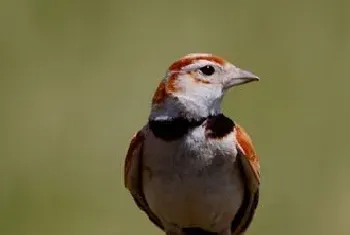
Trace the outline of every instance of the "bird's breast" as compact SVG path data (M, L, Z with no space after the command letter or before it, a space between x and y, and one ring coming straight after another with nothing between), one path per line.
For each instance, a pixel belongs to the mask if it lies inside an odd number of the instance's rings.
M220 139L209 139L205 137L204 128L200 127L194 130L182 138L174 141L165 141L151 135L146 139L143 152L143 182L145 197L152 211L165 223L169 223L176 224L182 227L198 226L212 230L226 226L231 222L242 201L243 189L240 173L237 168L235 162L237 151L235 147L233 134L228 135Z

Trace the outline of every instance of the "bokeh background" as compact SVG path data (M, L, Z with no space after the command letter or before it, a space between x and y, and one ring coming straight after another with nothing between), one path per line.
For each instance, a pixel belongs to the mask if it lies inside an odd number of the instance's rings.
M252 136L261 159L262 171L261 201L254 221L247 235L294 235L298 234L337 235L348 235L350 218L349 150L350 52L350 2L346 0L305 0L283 1L274 0L214 1L124 1L110 0L90 1L68 0L1 0L0 5L0 203L0 235L106 235L161 234L136 207L123 185L122 169L124 157L131 137L147 120L152 93L172 61L190 52L211 52L224 57L243 68L252 70L261 77L261 82L238 87L228 94L224 101L224 112L245 127Z

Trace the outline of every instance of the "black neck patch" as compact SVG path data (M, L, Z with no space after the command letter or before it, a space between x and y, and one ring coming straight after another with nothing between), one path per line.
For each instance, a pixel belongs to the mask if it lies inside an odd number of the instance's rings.
M149 126L155 137L168 141L176 140L182 137L189 132L189 130L201 125L206 119L207 118L202 118L199 120L189 120L185 118L179 117L181 118L177 118L166 120L149 120Z
M210 116L207 120L206 125L206 130L205 132L207 137L212 138L221 138L232 132L235 125L233 121L229 118L225 117L223 114L219 114L214 116Z

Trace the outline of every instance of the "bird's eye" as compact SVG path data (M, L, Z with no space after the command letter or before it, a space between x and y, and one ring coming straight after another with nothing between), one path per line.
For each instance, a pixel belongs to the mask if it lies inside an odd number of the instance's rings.
M215 68L214 67L210 65L208 65L201 67L200 70L204 75L209 76L213 75L215 71Z

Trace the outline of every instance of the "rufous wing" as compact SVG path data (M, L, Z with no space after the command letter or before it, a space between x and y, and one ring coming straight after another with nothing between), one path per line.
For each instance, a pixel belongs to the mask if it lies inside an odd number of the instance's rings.
M125 186L130 192L133 197L135 202L139 208L145 212L153 223L160 228L163 229L163 225L157 216L152 212L147 203L146 199L144 195L142 181L143 183L142 176L142 162L143 158L142 154L144 139L144 135L142 130L134 135L131 140L127 154L125 159L124 170L124 182Z
M254 147L251 139L241 126L236 124L234 128L235 138L236 136L237 146L238 152L237 159L244 183L244 195L242 203L235 217L231 227L232 235L239 235L244 233L249 226L253 218L258 203L259 197L260 173L260 167L259 160Z
M237 124L235 126L236 135L236 139L239 146L237 147L241 150L242 154L242 161L246 167L249 169L246 169L248 175L252 175L250 182L253 186L258 187L260 183L260 166L259 159L257 155L251 139L249 135L245 131L242 127Z

